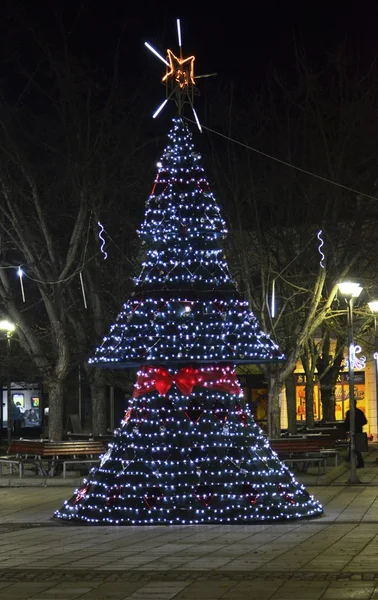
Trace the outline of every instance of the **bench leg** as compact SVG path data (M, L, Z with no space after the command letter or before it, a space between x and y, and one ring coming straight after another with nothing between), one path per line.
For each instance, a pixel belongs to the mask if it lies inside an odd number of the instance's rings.
M44 468L41 460L38 460L37 463L37 467L39 475L45 477L47 476L47 474Z
M57 460L53 458L51 462L49 467L48 474L49 477L53 477L55 473L56 465L57 467L58 462Z
M66 476L66 462L63 462L63 477L65 480Z

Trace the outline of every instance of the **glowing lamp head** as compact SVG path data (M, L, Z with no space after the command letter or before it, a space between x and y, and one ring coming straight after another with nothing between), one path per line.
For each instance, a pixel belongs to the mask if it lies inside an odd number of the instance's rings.
M376 300L368 303L368 305L370 309L374 314L378 314L378 300Z
M0 330L5 331L9 333L14 331L16 327L15 324L7 320L1 320L0 323Z
M344 281L339 283L338 284L338 288L341 294L346 298L355 298L359 297L361 292L363 288L362 288L359 283L354 282L350 281Z

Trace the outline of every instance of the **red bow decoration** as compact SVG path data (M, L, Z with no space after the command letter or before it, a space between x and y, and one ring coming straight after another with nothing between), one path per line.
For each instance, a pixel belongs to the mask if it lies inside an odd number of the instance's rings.
M241 394L241 389L234 370L229 366L215 366L204 368L183 367L174 376L162 367L145 366L139 371L137 381L134 388L133 397L137 397L143 395L152 391L157 390L161 396L165 396L174 383L183 395L189 396L195 386L205 387L211 389L237 394Z

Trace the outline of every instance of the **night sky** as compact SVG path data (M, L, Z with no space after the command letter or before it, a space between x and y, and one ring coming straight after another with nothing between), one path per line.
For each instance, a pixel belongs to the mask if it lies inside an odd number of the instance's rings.
M93 76L104 82L113 73L115 50L118 46L119 57L118 64L122 95L126 98L136 92L141 96L140 111L146 117L147 135L164 134L169 110L158 123L151 120L151 115L164 98L165 92L160 82L165 70L164 65L145 48L144 42L148 41L164 55L167 48L178 51L176 21L179 16L181 21L184 57L193 53L196 57L196 74L217 72L217 77L197 81L201 96L195 100L197 111L204 119L208 107L217 102L224 102L219 90L229 90L232 84L235 103L243 109L248 106L250 99L268 86L273 69L288 82L295 74L294 43L305 50L309 61L316 70L320 69L339 44L344 45L349 70L366 70L377 57L377 25L378 9L370 2L347 3L336 1L327 2L267 0L263 2L236 2L232 3L194 2L190 3L114 0L4 0L0 5L0 42L2 65L0 84L11 102L25 82L18 83L17 78L24 65L29 73L40 63L35 39L40 37L58 61L64 55L58 15L62 15L62 27L68 35L69 52L81 65L88 66ZM208 127L214 122L209 118Z
M28 53L28 44L25 38L32 31L40 30L56 49L60 32L53 14L62 11L64 26L70 33L70 45L75 54L94 64L103 65L110 63L116 42L120 39L120 66L122 75L137 87L148 77L155 78L157 85L163 66L143 46L144 41L148 41L162 52L167 48L177 49L176 18L181 18L184 54L196 54L196 74L216 71L221 80L238 82L245 81L258 85L271 65L283 72L289 72L293 64L294 38L299 43L303 42L310 58L316 64L339 43L346 43L350 57L369 62L377 53L376 35L378 11L373 2L340 2L335 0L328 2L267 0L263 2L232 2L226 3L200 2L184 3L141 1L132 3L126 0L32 0L3 0L0 7L2 56L4 60L14 46ZM79 7L81 12L74 27Z
M367 2L349 3L335 1L327 2L273 1L241 3L217 3L201 2L183 3L142 1L131 5L125 0L110 0L106 3L92 0L92 24L88 23L87 34L105 46L119 29L124 31L123 47L130 50L130 58L134 64L145 65L143 42L148 39L162 50L167 47L175 47L177 39L175 21L179 16L182 25L184 53L197 55L198 71L215 70L221 74L242 76L248 73L259 73L271 62L281 66L289 65L291 61L294 32L298 40L302 36L308 51L316 59L338 42L347 42L351 49L357 45L363 54L375 51L377 9ZM213 12L209 6L217 7Z

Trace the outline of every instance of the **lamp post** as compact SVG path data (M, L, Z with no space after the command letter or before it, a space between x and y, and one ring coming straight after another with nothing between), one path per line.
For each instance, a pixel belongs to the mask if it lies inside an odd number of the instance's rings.
M361 483L356 473L355 432L355 416L354 383L354 348L353 325L353 307L354 299L360 296L362 288L358 283L350 281L343 281L338 284L339 291L344 297L347 303L348 344L348 358L349 380L349 411L350 423L349 427L350 439L350 475L348 483Z
M377 414L377 436L378 434L378 352L377 325L378 305L378 301L372 301L368 303L370 309L374 315L374 330L375 334L374 345L375 375L376 400Z
M0 330L5 331L7 336L7 440L8 446L10 445L12 436L11 407L12 407L11 386L10 360L11 340L11 336L15 329L15 325L9 321L5 320L0 320ZM3 422L3 402L1 397L1 408L2 424Z

